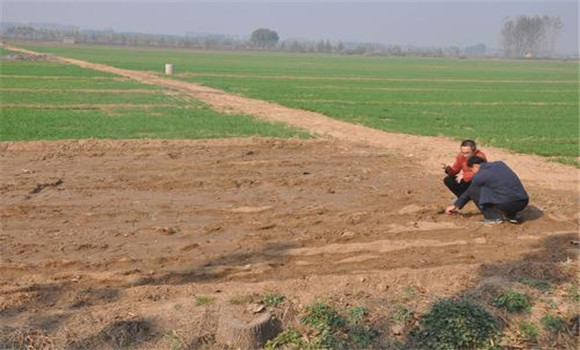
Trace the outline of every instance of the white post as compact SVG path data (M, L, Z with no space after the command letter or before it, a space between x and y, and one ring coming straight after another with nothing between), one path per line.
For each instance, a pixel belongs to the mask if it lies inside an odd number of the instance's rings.
M165 74L168 75L172 75L173 73L173 64L169 63L168 62L165 66Z

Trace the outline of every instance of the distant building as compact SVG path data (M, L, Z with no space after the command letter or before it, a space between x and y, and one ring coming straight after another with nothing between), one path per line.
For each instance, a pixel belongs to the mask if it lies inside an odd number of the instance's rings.
M70 37L66 37L64 38L63 39L63 43L66 44L75 44L75 38Z

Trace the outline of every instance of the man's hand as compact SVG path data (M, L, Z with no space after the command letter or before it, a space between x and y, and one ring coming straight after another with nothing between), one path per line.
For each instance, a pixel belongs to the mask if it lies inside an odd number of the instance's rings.
M457 183L461 183L461 182L463 179L463 173L461 173L457 175L455 179Z
M450 205L452 206L448 206L445 210L445 214L446 213L450 215L457 213L458 209L455 205Z

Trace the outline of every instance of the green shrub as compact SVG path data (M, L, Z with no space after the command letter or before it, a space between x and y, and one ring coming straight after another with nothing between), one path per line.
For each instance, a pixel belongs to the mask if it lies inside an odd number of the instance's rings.
M522 322L519 327L520 332L523 338L528 341L534 341L537 339L539 332L538 326L536 324L529 322Z
M421 348L438 349L454 349L483 348L492 347L499 334L495 320L482 306L472 303L466 300L461 300L457 301L448 299L443 299L435 303L429 312L424 315L418 328L413 331L410 338Z
M563 330L565 328L565 324L564 320L560 316L553 314L547 314L540 319L540 321L544 328L549 331L555 332Z
M515 291L504 291L500 296L493 300L493 304L497 307L503 308L510 312L521 312L529 310L532 307L526 295Z

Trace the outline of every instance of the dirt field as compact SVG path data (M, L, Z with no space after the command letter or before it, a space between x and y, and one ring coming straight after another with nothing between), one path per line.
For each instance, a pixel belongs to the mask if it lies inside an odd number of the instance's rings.
M215 109L229 109L299 126L329 138L311 140L243 139L196 141L108 141L0 142L0 229L0 348L21 343L34 348L122 348L179 348L220 347L215 341L216 319L244 299L251 305L264 292L275 291L289 298L280 315L286 325L293 323L300 306L319 298L340 306L367 305L374 325L383 331L382 337L405 337L407 331L392 331L390 316L401 303L420 314L437 298L469 295L485 304L498 291L526 277L550 282L554 287L549 303L539 300L533 312L536 319L547 309L569 319L577 315L576 304L570 301L565 291L578 278L578 169L547 162L538 157L514 154L496 149L484 149L492 159L505 159L521 176L532 199L521 225L481 226L475 222L481 218L472 203L457 216L446 216L442 209L453 200L444 187L439 162L451 161L458 144L446 139L389 134L343 123L312 113L213 92L194 92L197 87L165 79L159 84L207 100Z
M523 224L481 228L476 222L479 216L471 205L457 218L440 213L451 200L438 176L425 174L419 165L405 157L392 155L364 145L348 146L335 141L243 139L206 141L74 141L2 144L0 182L2 231L0 289L1 322L5 325L44 330L58 347L76 345L104 346L108 344L98 333L117 321L144 320L154 335L137 347L167 347L169 339L160 335L174 330L189 344L202 335L209 310L218 310L234 297L277 290L299 305L320 298L381 308L381 301L399 297L410 287L419 291L415 307L422 309L435 298L474 291L488 282L505 283L523 276L546 279L558 284L570 281L576 270L577 193L528 187L532 200ZM200 294L213 299L211 306L196 306L193 299Z

